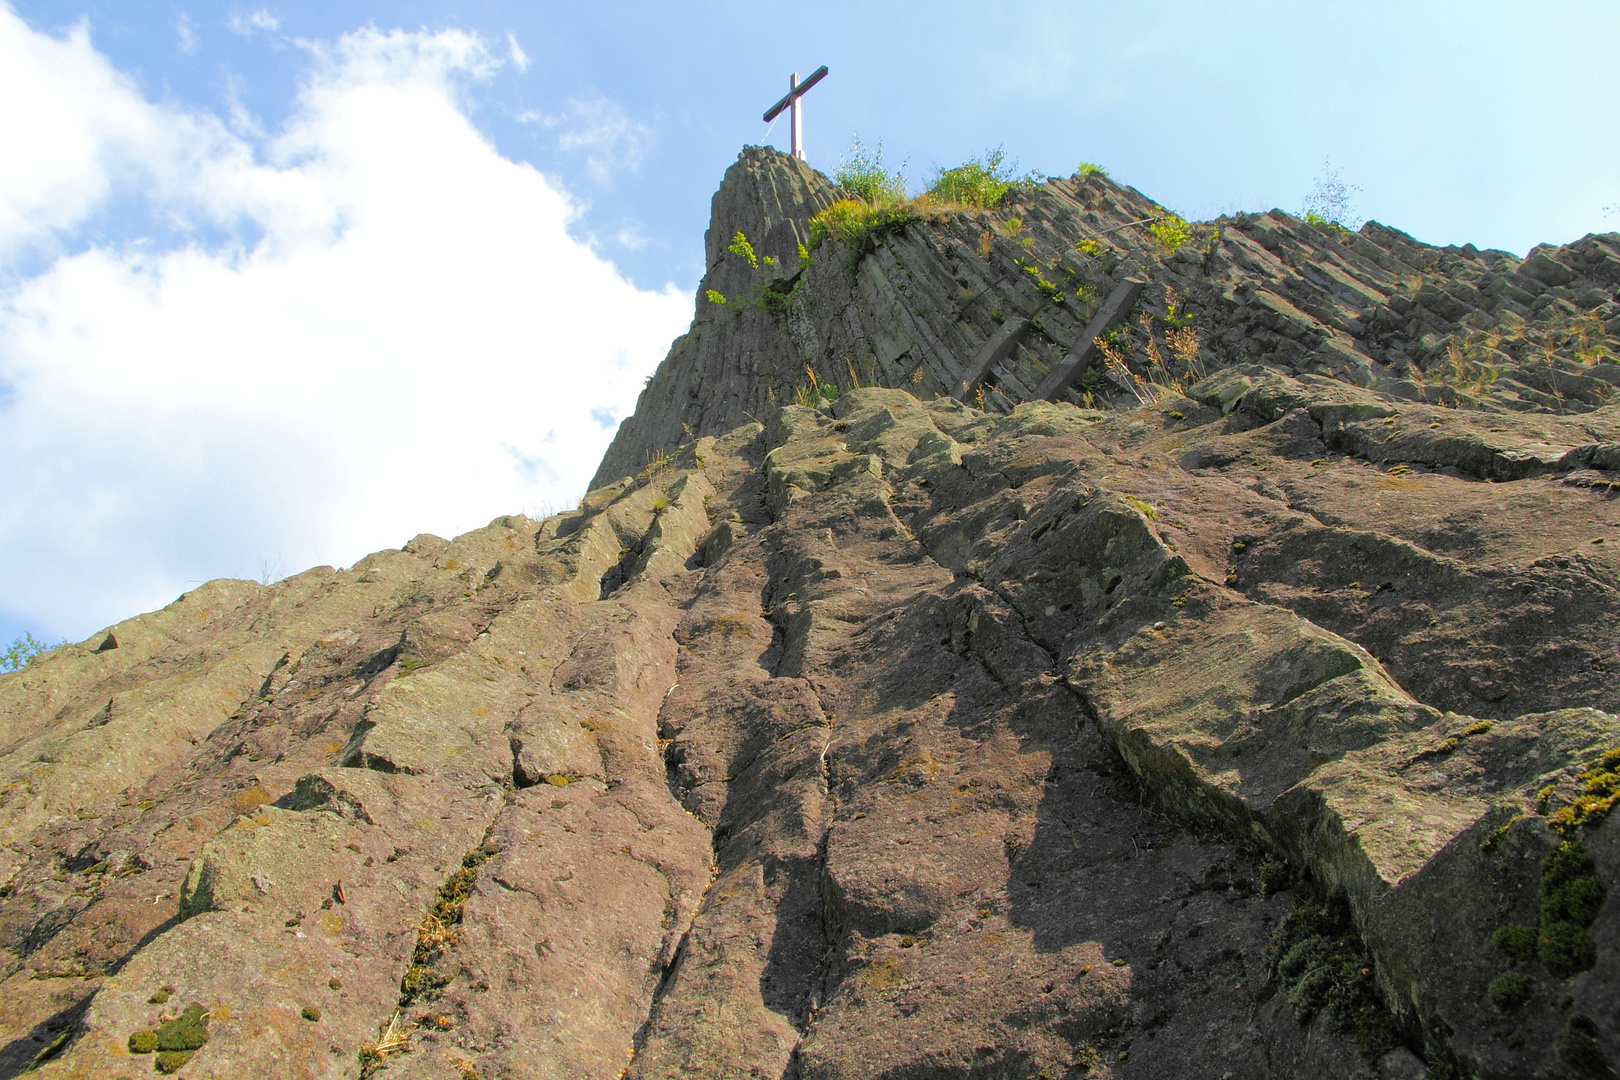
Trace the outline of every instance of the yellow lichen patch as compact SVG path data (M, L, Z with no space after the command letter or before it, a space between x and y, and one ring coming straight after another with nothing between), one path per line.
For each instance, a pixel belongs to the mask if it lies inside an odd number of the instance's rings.
M1620 799L1620 746L1606 752L1601 759L1590 768L1580 773L1578 779L1583 783L1583 789L1570 804L1553 814L1549 822L1554 828L1567 835L1582 825L1595 825L1601 822Z
M234 812L239 815L250 813L259 807L270 802L270 796L262 786L256 785L236 792L232 797L232 804Z
M866 977L869 985L876 990L889 990L899 986L904 970L903 962L898 957L881 957L870 964L866 971Z

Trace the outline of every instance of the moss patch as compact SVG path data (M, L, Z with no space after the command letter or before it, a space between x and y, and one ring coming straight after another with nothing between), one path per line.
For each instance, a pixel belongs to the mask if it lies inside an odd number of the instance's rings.
M417 929L417 942L410 966L401 981L402 1005L407 1006L416 1001L434 999L451 978L436 966L451 943L455 940L465 904L473 889L479 867L492 856L492 850L481 847L466 853L459 869L449 877L441 887L431 909Z
M1493 1002L1498 1009L1505 1012L1510 1012L1520 1007L1528 1000L1531 990L1531 981L1522 974L1509 972L1495 979L1489 984L1488 991Z
M128 1048L132 1054L151 1054L157 1049L156 1034L151 1031L140 1031L129 1035Z
M190 1051L163 1051L157 1054L154 1064L157 1072L165 1074L175 1073L189 1061L192 1055Z
M201 1004L192 1004L180 1015L160 1025L155 1032L156 1049L160 1051L182 1052L195 1051L208 1042L207 1026L208 1012Z

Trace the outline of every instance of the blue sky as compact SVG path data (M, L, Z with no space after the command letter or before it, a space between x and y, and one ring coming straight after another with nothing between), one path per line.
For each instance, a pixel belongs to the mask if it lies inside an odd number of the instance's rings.
M1357 191L1355 210L1427 241L1525 249L1620 227L1620 145L1611 137L1612 43L1620 38L1620 4L1596 3L1026 3L1008 18L981 3L764 5L612 3L102 3L0 0L0 138L29 152L0 156L0 451L12 458L0 496L0 640L22 631L77 639L212 576L274 577L321 561L340 565L422 530L451 534L503 513L571 504L645 376L690 317L711 192L743 143L787 144L785 118L768 134L759 114L784 91L789 71L832 70L806 100L808 157L830 171L856 131L921 184L932 170L1000 145L1032 171L1065 175L1085 159L1189 217L1300 205L1327 159Z

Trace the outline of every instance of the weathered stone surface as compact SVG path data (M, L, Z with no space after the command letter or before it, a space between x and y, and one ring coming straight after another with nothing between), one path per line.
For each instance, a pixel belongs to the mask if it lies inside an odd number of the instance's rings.
M1163 1077L1597 1077L1620 1064L1620 827L1602 808L1620 743L1619 406L1588 402L1526 412L1494 390L1469 410L1390 386L1356 312L1409 311L1432 335L1490 305L1568 302L1617 283L1605 237L1516 259L1461 248L1397 283L1434 252L1376 225L1351 238L1272 215L1236 220L1197 258L1126 231L1096 258L1102 275L1144 272L1194 306L1133 315L1138 343L1192 326L1212 351L1203 375L1153 383L1142 406L1093 382L1091 403L1028 401L1066 313L1043 312L974 405L950 397L950 381L1038 284L1012 261L1155 212L1139 195L1094 178L1020 193L1021 230L965 214L893 235L854 269L819 252L803 270L788 256L832 188L808 170L750 150L717 196L709 285L741 295L764 277L729 262L728 237L744 225L778 284L800 274L787 318L715 304L667 361L579 509L538 522L514 516L452 540L424 535L345 570L319 568L272 586L217 581L0 678L0 1076L135 1077L155 1067L130 1041L197 1006L209 1017L182 1075L202 1077ZM845 349L863 382L823 409L790 405L793 368ZM961 294L1002 267L998 318Z

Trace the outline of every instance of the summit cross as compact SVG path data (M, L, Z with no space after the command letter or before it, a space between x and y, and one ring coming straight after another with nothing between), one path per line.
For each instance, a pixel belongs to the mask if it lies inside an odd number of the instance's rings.
M823 64L802 83L795 71L790 78L790 92L763 114L763 120L768 123L773 120L785 109L791 108L791 132L792 156L800 160L805 160L802 141L802 114L800 100L803 94L828 74L828 68Z

